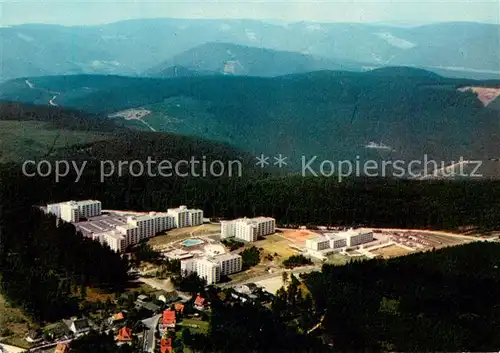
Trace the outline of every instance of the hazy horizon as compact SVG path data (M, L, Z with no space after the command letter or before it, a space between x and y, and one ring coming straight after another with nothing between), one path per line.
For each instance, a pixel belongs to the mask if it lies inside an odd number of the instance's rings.
M385 24L399 26L413 26L445 22L474 22L494 24L500 24L500 4L496 1L487 1L457 0L453 1L431 0L417 2L405 0L381 1L329 1L289 2L277 1L269 3L260 1L210 1L180 2L167 0L141 3L118 0L104 2L90 1L85 2L69 0L64 2L48 0L28 1L0 1L0 25L4 27L26 24L48 24L68 26L86 26L101 25L129 20L154 19L162 19L166 18L179 19L232 20L257 20L286 23L301 22Z

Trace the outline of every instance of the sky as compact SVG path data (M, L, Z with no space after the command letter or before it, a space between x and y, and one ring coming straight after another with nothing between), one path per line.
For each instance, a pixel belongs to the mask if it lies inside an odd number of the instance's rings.
M32 1L20 0L0 0L0 25L4 26L27 23L39 23L69 25L94 25L115 22L128 19L169 17L174 18L191 18L220 19L237 18L292 21L389 23L400 24L417 24L452 21L470 21L500 24L500 0L453 0L449 1L439 0L388 0L384 1L366 0L346 0L270 1L249 0L215 1L187 1L157 0L153 2L113 0L101 1L97 0L81 1L67 0L63 1L43 0Z

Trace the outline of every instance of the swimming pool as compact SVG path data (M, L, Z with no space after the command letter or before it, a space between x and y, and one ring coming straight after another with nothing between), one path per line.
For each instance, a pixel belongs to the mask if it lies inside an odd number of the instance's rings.
M182 244L187 247L202 244L203 242L204 241L197 239L186 239L188 240L184 240Z

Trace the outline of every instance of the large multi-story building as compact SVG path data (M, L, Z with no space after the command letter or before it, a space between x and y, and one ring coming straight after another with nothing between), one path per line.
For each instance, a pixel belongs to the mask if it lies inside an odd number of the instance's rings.
M204 279L208 285L214 284L220 281L221 268L218 262L212 259L208 258L202 258L196 261L196 272L199 277Z
M195 226L203 224L203 211L200 209L190 209L188 215L188 222L189 226Z
M212 257L203 257L181 260L181 272L182 276L187 276L192 273L196 273L200 277L206 280L207 284L213 284L220 281L220 276L227 275L242 271L242 257L237 254L228 253Z
M177 227L184 227L192 225L198 225L203 223L203 211L198 209L187 209L186 205L175 209L170 209L166 212L153 212L141 214L138 213L134 214L123 215L111 212L109 214L101 215L101 201L88 200L84 201L72 201L46 205L46 212L56 215L59 218L68 222L74 223L76 227L83 235L108 245L113 250L119 252L124 251L128 246L136 244L142 240L152 237L158 233L167 230Z
M174 223L175 227L180 228L189 226L189 211L186 206L179 206L181 207L170 209L168 209L167 213L174 218Z
M257 240L259 236L271 234L275 232L275 219L268 217L258 217L254 218L243 218L230 221L221 221L221 238L224 239L234 237L249 242L253 242Z
M330 239L326 237L322 236L318 237L312 238L306 240L306 246L307 248L312 250L319 251L324 250L330 248Z
M365 243L373 241L373 232L369 230L365 229L349 229L349 230L342 232L331 234L337 237L346 239L346 247L352 247L357 246Z
M227 275L238 272L242 271L242 257L238 254L228 253L226 254L220 255L213 258L220 266L220 275Z
M100 201L94 200L85 200L81 201L71 201L53 204L47 204L46 209L47 213L53 214L65 221L74 223L78 221L83 218L89 218L100 215L102 206Z
M373 241L373 232L365 229L349 229L351 230L335 233L326 233L322 236L319 236L306 240L306 248L316 252L331 252L346 248L350 248Z

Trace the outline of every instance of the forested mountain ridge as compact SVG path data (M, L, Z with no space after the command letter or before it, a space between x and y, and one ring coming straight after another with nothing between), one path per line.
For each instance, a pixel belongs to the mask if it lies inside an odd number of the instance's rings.
M368 67L403 65L425 68L442 72L453 77L500 77L500 58L497 49L500 34L498 25L467 22L440 23L406 28L376 24L346 23L313 23L305 21L294 23L275 23L253 20L236 20L168 19L137 19L102 25L70 27L53 25L33 24L6 27L0 28L0 39L7 51L2 56L2 73L0 81L27 76L63 75L72 74L109 74L138 75L160 63L195 47L210 42L228 43L319 56L335 61L362 62ZM54 51L58 53L57 58L53 56Z
M153 77L170 77L164 69L175 66L179 66L200 72L234 75L269 77L328 69L333 70L351 70L360 71L362 65L348 62L341 62L299 53L252 47L227 43L205 43L173 57L161 63L146 71L145 75Z
M238 161L242 163L242 170L251 174L254 166L253 156L229 145L187 136L136 130L134 126L125 127L123 119L112 119L102 116L59 107L31 105L14 102L0 102L0 151L0 162L15 162L20 163L26 160L48 159L54 161L59 159L63 160L98 163L102 161L139 160L146 164L148 157L158 163L165 159L173 163L180 160L189 160L193 157L208 163L215 160Z
M182 77L169 79L131 78L116 76L59 76L28 79L35 88L30 87L23 79L3 83L1 98L45 105L52 96L45 91L59 91L57 99L59 105L105 115L131 108L141 108L149 112L143 119L156 130L194 136L230 144L255 155L265 154L273 156L280 153L287 156L291 167L297 170L301 164L301 156L332 160L377 159L408 160L422 159L424 155L439 162L448 163L462 157L467 160L485 160L498 157L500 121L495 101L485 108L471 91L460 92L458 88L470 86L499 87L499 81L480 81L445 78L423 70L395 66L364 73L325 71L271 78L218 76ZM387 148L370 148L373 146L387 146Z

